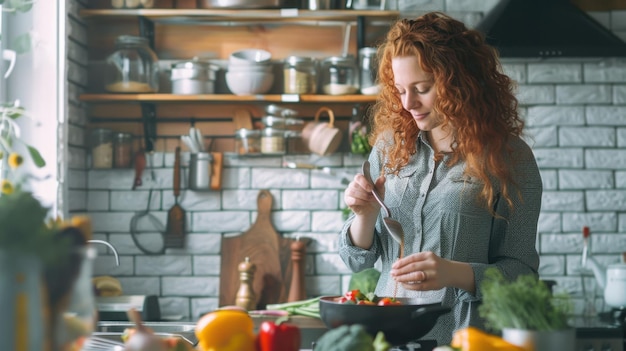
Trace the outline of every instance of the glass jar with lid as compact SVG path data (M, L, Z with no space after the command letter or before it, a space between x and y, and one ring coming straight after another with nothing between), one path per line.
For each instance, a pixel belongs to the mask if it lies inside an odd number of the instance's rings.
M284 154L286 150L285 143L285 136L286 132L285 130L268 127L261 130L261 154Z
M284 93L289 94L314 94L317 90L317 81L318 77L317 70L317 62L314 58L295 56L290 56L284 60L283 74L284 78Z
M136 36L123 35L117 38L115 44L115 52L108 56L106 62L107 66L104 76L106 91L113 93L151 93L158 92L159 86L159 70L158 59L155 53L149 46L147 38Z
M358 68L355 60L353 56L334 56L325 59L322 63L321 74L321 82L323 93L329 95L342 95L353 94L358 91Z
M373 47L364 47L359 50L360 87L361 95L375 95L379 93L380 89L377 83L377 68L378 68L376 55L377 53L377 49Z

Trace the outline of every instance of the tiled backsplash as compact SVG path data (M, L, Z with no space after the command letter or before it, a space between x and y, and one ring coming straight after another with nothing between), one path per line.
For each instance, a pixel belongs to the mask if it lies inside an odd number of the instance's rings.
M283 157L241 158L226 157L222 190L205 192L182 191L181 203L188 216L188 243L185 249L168 249L165 255L145 255L134 244L130 235L130 221L136 213L147 209L149 193L153 189L149 210L161 225L165 225L168 210L174 202L172 187L173 154L155 154L154 180L149 169L144 172L144 185L132 191L133 170L89 170L85 148L80 142L69 140L69 206L72 213L88 212L92 218L96 238L110 241L120 251L121 265L116 267L112 255L103 251L97 260L95 274L116 276L120 280L126 294L159 294L163 314L195 317L218 306L220 259L220 240L222 235L242 233L255 221L256 199L259 189L269 189L274 197L272 220L278 232L288 237L304 236L314 239L307 249L306 268L307 295L338 294L346 290L350 274L337 254L336 238L343 221L343 175L350 179L364 159L347 154L330 156L319 165L329 166L333 174L320 170L283 168ZM537 245L541 256L541 278L557 280L557 289L571 293L577 303L577 313L582 309L582 286L579 272L582 243L581 227L587 224L591 229L592 253L603 263L619 261L620 253L626 250L626 58L598 60L588 59L504 60L505 71L520 83L518 95L527 124L528 141L532 146L542 173L544 190ZM426 10L443 10L458 18L473 21L481 17L475 11L485 11L495 3L476 0L423 1ZM626 10L591 14L621 37L626 40ZM139 222L138 240L151 250L160 249L161 231L145 218ZM83 132L85 115L74 100L69 106L70 135L77 136ZM74 57L70 63L80 62L80 36L73 31L69 55ZM81 86L69 81L70 99L81 91ZM597 308L603 308L602 299L598 293ZM289 157L307 161L307 155ZM67 22L75 26L75 16ZM586 281L591 284L594 278L587 276Z

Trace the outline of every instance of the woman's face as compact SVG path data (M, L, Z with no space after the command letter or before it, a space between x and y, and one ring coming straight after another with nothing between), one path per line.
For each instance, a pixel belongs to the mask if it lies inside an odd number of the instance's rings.
M401 56L392 59L392 70L394 75L395 85L404 109L410 112L419 129L425 131L430 131L442 124L433 108L436 98L436 93L435 84L432 75L424 72L420 66L418 57L414 56Z

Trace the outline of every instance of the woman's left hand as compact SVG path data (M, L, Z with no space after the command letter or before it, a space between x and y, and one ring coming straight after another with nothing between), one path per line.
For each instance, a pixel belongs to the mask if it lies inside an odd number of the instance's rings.
M433 290L439 290L452 284L445 278L453 276L452 272L453 266L452 262L442 258L431 252L418 252L410 255L396 261L392 266L390 273L393 279L402 284L405 289L420 291Z

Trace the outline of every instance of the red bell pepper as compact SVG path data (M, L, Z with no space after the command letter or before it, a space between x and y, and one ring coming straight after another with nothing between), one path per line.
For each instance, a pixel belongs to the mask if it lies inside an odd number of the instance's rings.
M394 298L388 297L383 297L377 304L380 306L399 305L401 304L401 302Z
M349 291L344 294L344 297L348 300L353 302L356 303L361 300L365 299L365 295L358 289L354 289Z
M257 351L297 351L300 349L301 335L299 327L288 322L288 317L277 318L276 322L268 321L264 321L260 326L257 338Z

